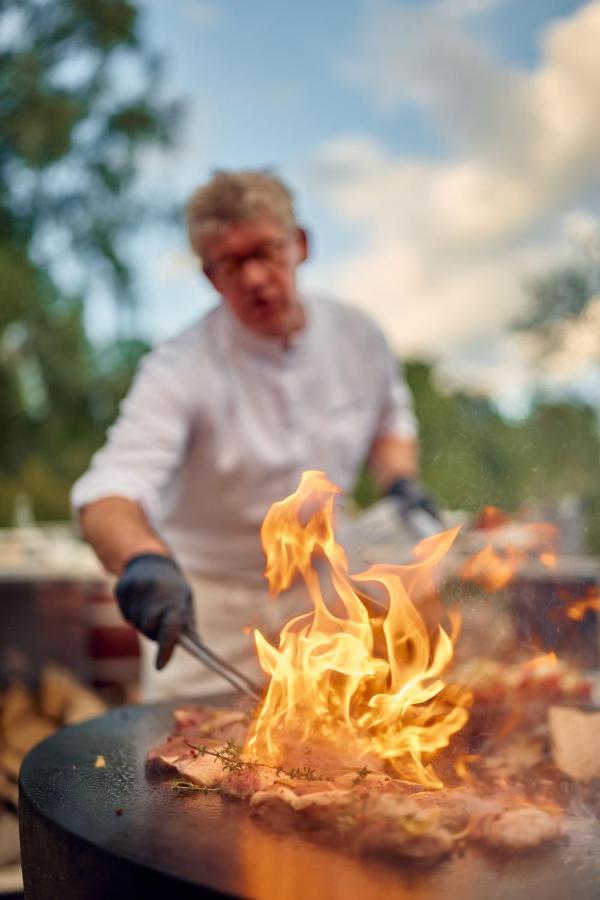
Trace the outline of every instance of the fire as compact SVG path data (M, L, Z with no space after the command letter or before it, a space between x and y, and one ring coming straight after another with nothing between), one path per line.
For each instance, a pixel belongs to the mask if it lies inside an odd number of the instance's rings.
M565 611L567 617L575 621L582 621L589 611L600 611L600 593L597 587L591 587L584 598L570 601Z
M522 555L518 548L508 546L502 551L496 550L493 546L489 545L466 561L461 570L461 576L464 580L471 581L479 585L489 592L493 592L501 589L509 583L519 569L522 561Z
M277 649L256 630L255 637L259 662L271 679L246 747L245 755L276 765L310 759L311 752L338 765L391 766L400 777L434 789L443 786L430 763L432 758L468 720L469 692L446 685L440 676L452 658L453 638L440 625L427 622L410 597L428 598L429 612L435 593L435 569L454 542L458 529L450 529L422 542L415 550L416 562L408 566L377 565L350 579L345 552L335 540L332 523L334 500L339 491L320 471L304 472L297 492L271 507L262 526L261 537L267 560L266 574L273 595L287 588L298 573L306 584L313 606L312 612L292 619L282 629ZM368 606L354 582L379 585L388 599L385 605ZM329 575L332 590L323 589Z
M488 592L498 591L505 587L530 559L537 559L548 568L556 566L556 554L553 546L557 531L554 525L542 522L514 524L505 516L501 517L500 512L493 507L485 507L486 514L478 527L482 530L497 531L488 545L468 559L462 567L460 574L463 579L475 583ZM511 529L518 529L518 542L511 542Z
M541 671L556 667L559 663L555 652L551 652L537 656L522 663L522 668L528 670L534 670Z

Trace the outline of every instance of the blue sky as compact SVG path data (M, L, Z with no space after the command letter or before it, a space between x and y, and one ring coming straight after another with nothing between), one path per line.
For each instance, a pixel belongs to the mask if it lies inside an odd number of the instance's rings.
M187 101L186 123L177 146L169 153L144 155L139 172L148 190L164 185L181 201L214 169L274 165L297 193L299 213L313 234L313 258L302 273L304 288L337 295L372 312L400 354L432 357L444 379L480 386L510 406L526 393L534 378L530 349L508 332L508 324L526 305L523 280L579 251L579 245L597 233L600 198L600 3L565 0L441 0L432 3L395 0L308 0L300 4L269 0L142 0L144 37L164 55L167 91ZM141 297L140 326L154 341L170 336L216 301L187 251L182 230L146 232L136 241L134 257ZM546 373L534 373L555 386L584 384L588 395L596 383L593 363L562 359ZM90 328L99 335L111 332L110 305L98 298L90 313Z

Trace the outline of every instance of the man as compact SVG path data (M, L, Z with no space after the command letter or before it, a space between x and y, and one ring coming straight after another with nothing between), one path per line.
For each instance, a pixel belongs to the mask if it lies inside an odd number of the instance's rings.
M298 610L298 590L272 604L266 597L259 529L270 504L294 492L304 469L321 469L346 492L351 490L360 467L366 460L381 490L393 490L410 503L419 505L423 498L413 482L417 469L416 431L409 396L386 342L371 320L355 309L299 292L296 269L308 256L307 234L296 223L291 194L279 180L265 172L250 172L218 173L192 196L187 215L190 242L221 302L192 327L152 351L143 361L105 447L96 454L89 470L74 486L72 499L84 534L107 569L119 577L115 591L125 617L159 646L155 670L152 641L143 641L144 698L221 691L225 685L176 646L180 632L194 621L206 643L247 674L257 674L251 629L258 625L273 638L285 620Z

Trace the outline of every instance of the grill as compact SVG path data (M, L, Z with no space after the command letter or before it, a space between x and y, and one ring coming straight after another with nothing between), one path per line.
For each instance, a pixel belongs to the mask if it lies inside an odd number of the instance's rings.
M299 834L272 831L254 820L245 804L195 792L186 794L146 781L143 761L148 748L172 728L171 703L120 709L81 725L67 727L37 746L26 758L20 774L20 819L25 896L29 900L101 900L142 896L147 900L157 898L242 897L257 900L346 900L350 898L430 900L449 897L464 900L565 900L597 900L600 881L599 823L575 818L570 823L571 841L524 858L493 859L470 852L432 867L396 864L358 857ZM99 753L106 759L106 768L94 768ZM214 699L215 705L224 705L223 697Z

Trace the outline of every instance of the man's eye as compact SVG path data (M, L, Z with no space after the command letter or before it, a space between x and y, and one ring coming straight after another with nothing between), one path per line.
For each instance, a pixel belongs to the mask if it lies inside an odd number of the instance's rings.
M219 264L219 268L222 274L226 276L231 275L235 273L237 269L239 264L236 260L229 258L228 260L227 258L221 260Z
M280 245L273 243L265 244L259 247L254 254L256 258L262 261L269 262L278 259L281 254L281 249Z

